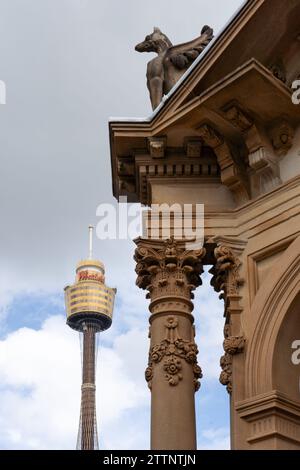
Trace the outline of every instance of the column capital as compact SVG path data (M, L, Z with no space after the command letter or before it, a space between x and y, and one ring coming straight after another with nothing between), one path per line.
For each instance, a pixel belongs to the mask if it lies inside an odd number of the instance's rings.
M206 252L204 248L196 250L188 250L184 241L178 241L173 238L166 240L156 240L139 238L135 240L137 246L134 257L137 264L136 267L137 279L136 283L139 288L150 291L146 298L150 298L153 302L157 299L161 299L169 296L183 298L190 300L193 296L192 291L202 284L201 280L201 276L203 269L202 261Z

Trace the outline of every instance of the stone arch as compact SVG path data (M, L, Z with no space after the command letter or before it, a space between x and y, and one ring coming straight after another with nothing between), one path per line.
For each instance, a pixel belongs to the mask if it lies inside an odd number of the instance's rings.
M270 274L266 279L259 290L252 305L250 313L251 324L248 336L248 342L246 354L246 365L245 386L246 398L254 397L273 391L275 384L273 370L273 364L278 336L294 302L298 297L300 290L300 237L298 237L284 253L272 270Z

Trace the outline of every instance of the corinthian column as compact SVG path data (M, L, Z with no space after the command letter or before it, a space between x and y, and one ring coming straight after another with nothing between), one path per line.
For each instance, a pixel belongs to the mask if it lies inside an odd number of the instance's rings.
M201 284L202 260L205 254L205 250L187 250L184 243L173 240L159 241L140 239L136 239L137 248L135 254L137 281L139 287L148 291L147 297L151 300L150 307L150 334L151 342L149 354L149 360L145 375L151 392L151 448L157 450L191 450L196 449L196 438L195 405L194 395L200 386L199 380L202 376L201 369L197 363L197 356L198 350L194 338L195 334L192 301L193 295L192 291Z

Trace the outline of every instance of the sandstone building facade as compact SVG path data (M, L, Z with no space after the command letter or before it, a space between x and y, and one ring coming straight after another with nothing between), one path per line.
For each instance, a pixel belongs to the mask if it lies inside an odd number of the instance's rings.
M192 290L201 289L202 265L212 265L213 287L224 298L224 355L221 359L221 382L226 386L231 398L231 440L233 449L300 449L300 365L292 360L294 348L300 338L300 106L292 99L295 83L300 77L300 0L251 0L246 2L226 27L204 50L147 121L116 120L110 123L111 152L114 195L149 206L156 203L204 204L204 246L198 249L186 249L184 240L142 238L136 241L137 285L147 291L150 302L150 350L146 378L152 394L151 443L153 449L194 449L196 445L194 395L203 373L197 362L197 347L194 340ZM190 221L192 226L195 215L191 210Z

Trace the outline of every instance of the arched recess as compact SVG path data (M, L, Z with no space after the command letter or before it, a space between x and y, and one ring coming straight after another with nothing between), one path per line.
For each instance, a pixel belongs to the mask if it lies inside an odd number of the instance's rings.
M273 371L274 357L278 343L278 338L284 324L296 300L300 291L300 237L298 237L282 255L260 288L252 305L250 313L251 322L251 326L247 336L248 343L246 354L246 366L245 383L246 399L270 392L276 387Z
M300 353L300 291L290 306L279 332L275 346L273 361L273 389L278 391L300 405L300 391L299 387L300 367L299 361Z

